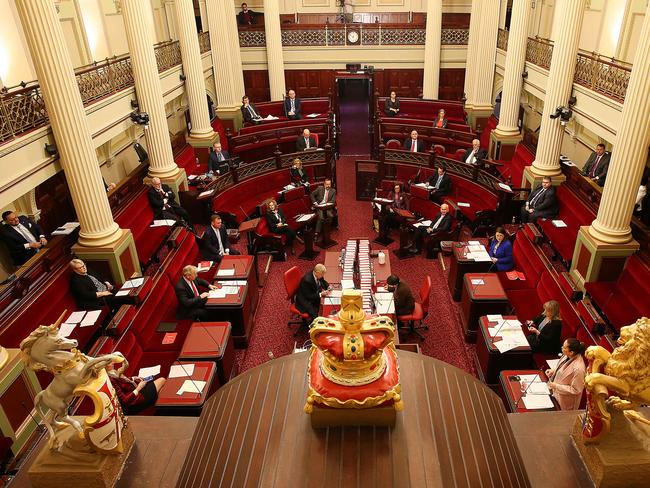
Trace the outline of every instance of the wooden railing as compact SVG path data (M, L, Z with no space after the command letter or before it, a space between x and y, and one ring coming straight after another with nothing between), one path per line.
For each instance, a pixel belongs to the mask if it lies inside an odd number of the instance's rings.
M35 81L22 83L14 87L5 87L0 90L0 144L34 129L47 125L49 120L39 84ZM83 103L87 105L130 87L134 84L130 57L126 55L121 55L75 69L75 75ZM159 74L182 63L178 41L167 41L154 45L157 66ZM198 35L202 53L210 49L209 32Z
M596 53L589 53L582 51L578 53L574 79L574 83L578 84L622 103L624 101L633 65L610 58L603 57Z
M547 39L536 37L534 38L528 38L526 53L526 61L548 70L550 67L553 51L553 42Z

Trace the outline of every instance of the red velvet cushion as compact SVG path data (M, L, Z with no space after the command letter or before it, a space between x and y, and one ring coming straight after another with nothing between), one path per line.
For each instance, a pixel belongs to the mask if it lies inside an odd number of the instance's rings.
M334 397L342 401L351 400L363 401L368 398L377 397L384 394L394 388L399 382L399 376L397 364L397 358L393 349L387 348L384 352L386 363L386 369L383 375L375 381L367 385L350 387L339 385L332 382L323 376L320 369L320 365L322 354L320 350L316 349L312 353L309 366L310 380L310 386L318 393L324 397Z

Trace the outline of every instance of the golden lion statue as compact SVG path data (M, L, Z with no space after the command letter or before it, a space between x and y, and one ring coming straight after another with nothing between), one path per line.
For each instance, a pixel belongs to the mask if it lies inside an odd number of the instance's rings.
M607 407L622 411L628 419L650 424L650 420L635 410L640 404L650 404L650 318L642 317L634 324L621 328L618 345L611 354L601 346L592 346L587 349L585 355L589 362L585 382L587 393L587 410L583 428L583 436L586 442L597 442L610 431L611 415Z

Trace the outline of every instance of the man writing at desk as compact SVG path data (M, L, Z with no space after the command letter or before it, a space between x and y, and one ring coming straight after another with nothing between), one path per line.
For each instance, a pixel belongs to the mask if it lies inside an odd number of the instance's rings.
M208 320L209 311L205 308L209 293L205 291L199 293L198 286L211 290L215 290L216 286L212 285L204 279L198 278L198 268L192 265L188 265L183 268L183 275L175 287L175 293L178 300L177 319L192 319L198 321L204 321Z
M325 296L329 294L330 287L328 283L324 278L326 271L326 267L320 263L315 265L313 271L306 273L301 280L295 299L296 301L296 307L301 313L305 313L309 315L309 325L319 315L320 301L321 296Z
M316 206L318 217L315 230L316 235L320 234L323 222L324 218L331 219L334 217L334 211L333 207L325 209L318 208L319 205L335 204L336 200L336 190L332 188L332 184L331 179L325 179L323 187L318 188L311 193L310 197L313 206Z

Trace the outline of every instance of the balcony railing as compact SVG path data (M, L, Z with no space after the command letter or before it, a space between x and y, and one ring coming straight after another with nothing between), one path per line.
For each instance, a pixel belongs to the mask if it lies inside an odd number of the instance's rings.
M632 69L632 65L618 61L612 58L606 58L594 53L579 52L578 54L574 78L575 83L622 103L624 101Z
M502 50L507 51L508 43L509 31L503 29L499 29L498 33L497 42L497 48Z
M360 30L360 45L372 46L391 45L425 45L426 26L419 24L380 24L360 24L353 27ZM352 26L340 24L315 24L311 25L299 24L282 26L282 45L286 47L297 46L341 46L346 44L347 30ZM259 25L240 29L239 34L240 47L264 47L266 43L264 28ZM460 28L443 29L441 35L441 44L446 45L466 45L468 41L468 30Z
M548 70L551 62L553 50L553 44L550 40L537 37L535 38L528 38L526 53L526 61Z
M49 121L40 87L37 82L33 81L8 88L3 88L0 92L0 143L16 137L28 131L47 125ZM75 70L75 75L83 103L86 105L128 88L134 85L130 56L123 55L118 57L109 58L104 61L81 67ZM156 60L159 74L181 63L181 56L178 41L167 41L154 46ZM202 52L210 49L209 32L199 34L199 40Z

